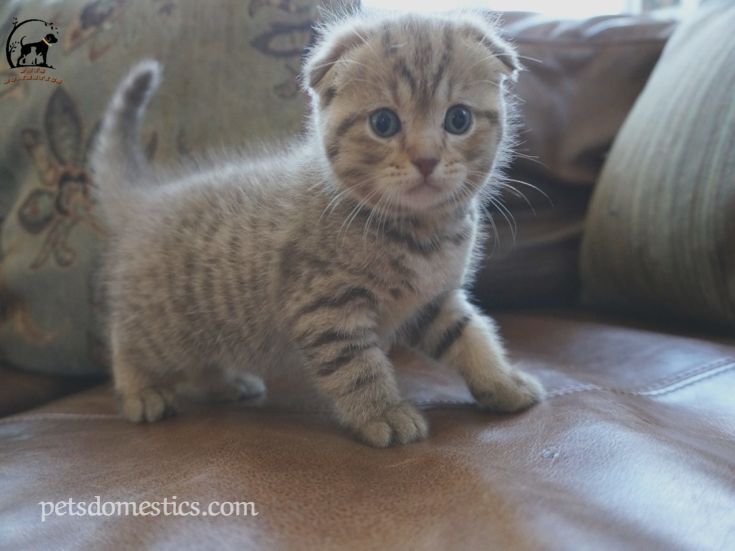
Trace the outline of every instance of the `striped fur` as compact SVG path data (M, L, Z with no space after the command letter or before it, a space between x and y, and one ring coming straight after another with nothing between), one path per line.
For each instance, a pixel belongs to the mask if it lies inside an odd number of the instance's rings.
M471 261L478 246L478 201L490 190L507 148L504 78L515 70L514 54L483 20L465 15L377 17L355 15L329 25L305 64L304 80L314 100L311 129L305 140L283 150L250 158L223 159L174 176L157 176L132 155L135 171L120 163L135 150L144 106L158 80L158 67L150 61L135 68L113 99L92 164L113 235L107 265L115 385L128 419L154 421L176 408L178 397L205 394L217 396L251 395L264 389L249 372L301 368L332 405L337 419L367 443L381 447L425 438L428 429L422 414L400 397L387 351L400 339L458 368L482 406L509 412L537 402L542 387L508 365L492 323L470 304L461 288L472 274ZM369 129L368 116L375 108L387 106L399 113L403 130L391 139L380 139ZM458 102L469 106L476 115L468 134L450 136L442 127L445 110ZM411 191L423 179L411 162L418 156L440 159L427 186Z

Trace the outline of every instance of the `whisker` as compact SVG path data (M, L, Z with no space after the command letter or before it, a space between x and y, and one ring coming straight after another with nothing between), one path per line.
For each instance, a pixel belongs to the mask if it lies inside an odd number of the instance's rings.
M380 218L379 223L378 229L379 233L383 234L385 230L385 226L388 221L388 217L389 209L391 205L393 198L392 196L389 196L388 203L386 210Z
M493 248L491 251L490 255L494 254L497 248L501 247L501 242L499 232L493 216L488 210L484 204L480 203L479 205L490 225L492 229L493 241Z
M360 66L370 69L371 67L365 64L352 59L341 58L335 61L331 61L314 66L313 69L319 69L332 66L338 63L359 65Z
M345 218L337 233L340 235L343 227L355 211L357 209L362 205L363 199L358 199L355 205Z
M350 190L349 189L345 189L335 194L335 195L323 210L319 217L318 221L320 222L329 209L331 214L334 210L334 209L338 207L341 201L344 197Z
M507 182L515 183L521 185L528 187L541 194L549 203L553 208L554 204L553 201L547 193L540 188L527 182L511 178L500 174L493 183L507 186L512 188L514 186L508 186ZM471 176L483 176L487 173L479 171L468 170L467 174Z
M389 211L392 201L392 196L389 194L384 194L381 201L385 198L386 202L385 208L381 209L378 215L377 231L380 236L384 233L384 225L388 219Z
M334 210L343 196L347 194L351 189L351 187L345 187L345 188L336 192L334 196L330 201L322 212L319 218L320 222L326 211L334 204L332 211Z
M368 47L374 55L378 55L377 54L372 46L366 38L357 31L357 29L353 28L353 33L362 41L364 45Z
M540 160L538 156L535 156L522 153L523 152L514 151L513 156L531 161L545 168L546 168L546 164Z
M345 220L340 228L338 232L338 236L342 234L342 229L344 226L344 235L346 236L347 233L351 224L354 220L357 217L364 207L369 207L368 201L377 193L381 190L376 188L364 198L358 201L357 205L351 212Z
M538 187L534 185L527 182L511 178L505 177L504 176L503 180L521 185L524 185L533 189L541 194L548 200L549 204L553 207L554 205L553 201L548 194Z
M381 193L377 202L372 208L370 213L365 223L363 230L363 243L366 241L369 228L372 219L377 213L380 217L380 210L379 212L381 202L385 199L386 195L387 194Z
M496 81L488 80L477 80L464 84L464 87L468 87L477 84L490 84L496 87L497 87L501 86Z
M528 197L519 190L512 186L506 183L502 182L497 182L498 185L507 190L511 193L517 197L522 198L529 207L534 215L537 213L534 207Z
M481 59L470 66L463 71L466 73L472 70L473 68L482 63L488 61L497 57L494 53L490 55Z
M338 191L325 208L322 212L319 218L320 222L327 210L331 207L330 215L338 205L342 198L350 192L354 188L362 185L371 183L375 181L377 177L371 177L355 182L345 186L344 189Z
M363 79L351 77L350 79L350 83L365 83L373 85L375 85L376 81L372 81L367 79Z
M489 200L491 204L497 208L506 221L508 225L512 235L513 245L517 244L516 243L517 233L517 225L513 216L507 208L502 203L498 198L492 197Z
M516 57L519 59L531 61L540 64L544 65L544 61L539 59L528 56L517 54L516 53ZM504 56L508 57L512 57L512 55L510 54L500 53L494 54L497 56L495 57L500 57Z

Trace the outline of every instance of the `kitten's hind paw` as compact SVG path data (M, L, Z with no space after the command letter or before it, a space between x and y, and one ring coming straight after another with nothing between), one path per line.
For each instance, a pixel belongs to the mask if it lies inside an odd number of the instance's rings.
M515 369L510 373L505 373L486 388L472 388L471 391L481 409L503 413L510 413L525 410L538 403L543 399L545 392L543 387L536 377Z
M266 392L266 387L262 379L249 374L243 374L235 378L234 385L238 393L237 400L251 400L263 397Z
M428 425L422 414L411 404L407 402L403 402L388 409L380 416L369 421L357 429L357 434L360 439L367 444L374 447L383 448L396 444L406 444L425 439L428 434Z
M241 374L228 380L223 381L210 389L205 401L216 403L224 403L240 401L251 401L264 398L266 390L264 382L258 377L248 374Z
M174 403L174 396L170 391L159 389L147 388L138 392L132 393L123 393L121 398L122 408L122 412L127 419L134 422L152 422L157 421L175 412Z

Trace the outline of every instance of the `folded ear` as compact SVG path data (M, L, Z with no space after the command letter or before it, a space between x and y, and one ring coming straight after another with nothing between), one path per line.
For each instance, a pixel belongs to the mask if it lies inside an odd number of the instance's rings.
M360 21L352 21L330 26L329 25L317 30L319 37L316 43L308 53L303 67L302 82L305 88L317 91L325 86L325 78L345 55L351 50L364 43L366 30L361 28Z
M466 17L462 19L462 29L470 36L492 53L504 66L504 72L513 82L517 81L519 71L523 69L520 63L519 58L515 50L511 44L502 38L497 30L497 20L488 21L485 16L478 14L476 17Z

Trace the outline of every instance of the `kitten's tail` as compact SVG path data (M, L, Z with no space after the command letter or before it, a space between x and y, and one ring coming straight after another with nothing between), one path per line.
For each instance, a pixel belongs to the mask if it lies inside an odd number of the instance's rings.
M90 160L90 166L94 175L97 197L113 229L123 223L130 208L134 208L132 193L135 187L147 179L149 167L140 145L140 129L145 109L153 93L160 84L161 65L155 60L144 60L135 65L118 87L106 111Z

